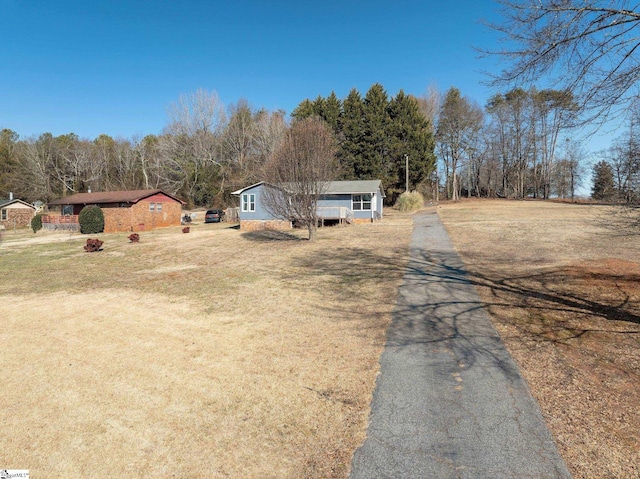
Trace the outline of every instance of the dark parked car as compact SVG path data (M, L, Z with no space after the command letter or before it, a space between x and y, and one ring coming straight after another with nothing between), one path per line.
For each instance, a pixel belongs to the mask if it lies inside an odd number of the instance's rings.
M214 223L219 222L223 220L225 214L224 210L220 209L212 209L205 212L205 223Z

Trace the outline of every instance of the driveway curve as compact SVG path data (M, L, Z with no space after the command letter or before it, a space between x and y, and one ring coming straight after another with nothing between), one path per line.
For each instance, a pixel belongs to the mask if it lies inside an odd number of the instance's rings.
M410 259L387 335L387 341L380 362L381 368L373 396L366 440L356 452L352 461L351 479L398 478L570 478L540 411L517 367L494 329L473 285L467 278L463 263L455 250L435 210L415 215Z

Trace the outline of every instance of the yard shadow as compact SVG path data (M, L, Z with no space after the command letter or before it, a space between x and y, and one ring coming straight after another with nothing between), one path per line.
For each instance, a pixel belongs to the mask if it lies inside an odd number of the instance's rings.
M556 312L599 317L608 320L640 324L639 304L630 300L630 295L623 285L640 281L637 275L605 275L598 279L611 282L620 292L618 300L607 302L558 288L566 272L559 269L536 274L505 277L468 271L456 252L435 252L413 247L408 263L359 248L337 248L329 252L317 252L298 257L294 262L297 274L320 275L326 278L326 294L338 295L340 307L321 306L346 317L357 313L357 306L350 310L350 298L358 294L358 285L390 276L403 275L403 282L399 290L392 323L387 332L387 347L443 348L455 353L457 360L469 367L478 362L495 364L510 378L518 373L487 316L487 310L493 307L518 308L543 313ZM566 341L581 336L590 330L564 326L568 332L559 339L531 328L526 333L536 335L539 341ZM489 288L494 299L486 303L481 302L477 294L477 287ZM636 330L616 332L639 334Z
M242 233L241 236L246 239L253 241L262 243L266 243L276 241L306 241L293 234L284 231L270 230L261 230L259 231L253 231Z

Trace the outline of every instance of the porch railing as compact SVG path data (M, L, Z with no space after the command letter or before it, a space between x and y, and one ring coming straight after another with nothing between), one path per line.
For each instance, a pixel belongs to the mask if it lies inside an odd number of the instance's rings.
M43 229L56 230L60 229L65 230L76 230L79 228L78 215L43 215L42 218Z
M353 218L353 213L350 209L346 207L334 206L326 206L324 207L318 207L317 209L318 217L322 219L333 220L344 220L351 221Z

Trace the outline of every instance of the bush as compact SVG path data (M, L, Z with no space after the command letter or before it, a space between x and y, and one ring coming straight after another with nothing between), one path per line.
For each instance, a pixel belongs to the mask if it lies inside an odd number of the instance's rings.
M35 233L41 229L42 229L43 225L42 220L42 215L40 214L36 214L31 220L31 227L34 233Z
M401 194L397 201L396 205L400 211L405 212L409 212L416 211L420 209L424 206L424 197L419 192L413 191L415 192L406 192Z
M93 252L100 251L102 246L104 242L98 239L92 239L88 238L86 242L86 246L85 244L84 249L86 252Z
M78 217L81 233L86 234L96 234L104 231L104 216L100 207L96 205L88 205L81 210Z

